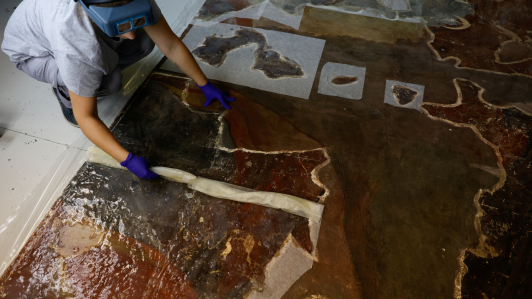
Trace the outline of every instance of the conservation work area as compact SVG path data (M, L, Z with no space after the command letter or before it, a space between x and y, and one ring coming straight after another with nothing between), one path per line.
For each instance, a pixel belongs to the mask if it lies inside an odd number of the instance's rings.
M321 299L460 298L465 299L532 298L532 163L532 2L521 0L206 0L180 37L208 78L235 99L229 111L216 102L204 108L205 97L198 86L165 57L149 72L111 124L111 132L126 149L149 160L160 177L153 180L140 179L94 146L85 151L86 158L35 228L0 273L0 298L288 298Z

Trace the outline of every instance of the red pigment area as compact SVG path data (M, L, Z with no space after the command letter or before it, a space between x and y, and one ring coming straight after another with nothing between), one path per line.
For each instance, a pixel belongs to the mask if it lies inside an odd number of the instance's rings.
M308 152L267 155L255 153L250 153L242 151L236 151L235 155L237 163L237 171L234 178L234 184L240 186L248 187L255 186L256 190L282 193L296 196L316 202L323 189L315 184L312 180L311 173L316 167L326 161L326 158L321 150L317 150Z
M515 63L507 64L497 63L495 54L500 48L502 43L513 39L509 32L516 35L522 40L526 40L529 35L527 31L531 29L532 19L532 6L525 1L517 0L494 1L472 0L470 2L476 11L465 18L472 26L461 30L455 30L442 27L429 27L435 35L432 45L442 58L451 57L456 57L461 60L458 66L507 73L518 73L532 76L532 60L516 62L528 56L526 48L530 49L532 45L520 43L519 51L507 51L503 53L502 61Z
M481 88L469 81L455 80L462 95L462 103L454 107L446 107L431 105L423 105L428 113L443 120L448 120L454 123L473 126L483 138L497 147L502 159L507 176L503 186L492 193L484 191L478 200L484 212L481 222L482 233L487 237L486 242L488 246L480 246L478 250L489 259L481 257L470 251L466 251L464 262L468 269L462 280L461 294L463 298L518 298L522 291L528 289L528 280L522 278L528 276L530 255L532 251L532 243L527 241L528 233L532 227L531 211L530 192L526 186L532 185L532 153L530 152L532 121L531 117L514 108L504 109L494 107L480 99Z
M183 273L171 265L166 265L165 259L159 251L147 245L113 231L102 229L101 233L106 235L107 245L99 244L79 254L71 256L62 256L53 248L55 243L68 242L64 240L58 240L57 228L53 226L54 221L61 213L61 207L53 216L46 219L31 238L24 249L7 270L0 281L0 286L5 298L61 298L65 297L86 298L140 298L144 295L151 298L198 298L192 286ZM157 284L150 284L151 279L157 279Z
M471 82L461 80L457 83L462 93L462 104L456 107L444 107L440 106L424 105L424 108L433 116L451 121L455 123L471 125L475 126L483 137L498 147L503 159L503 166L508 167L518 160L528 151L529 141L529 137L527 132L529 124L522 122L512 121L505 115L505 111L497 108L479 99L480 88Z

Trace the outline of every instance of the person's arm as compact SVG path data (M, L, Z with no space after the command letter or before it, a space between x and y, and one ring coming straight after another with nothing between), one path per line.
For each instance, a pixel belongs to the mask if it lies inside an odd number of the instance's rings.
M219 100L226 109L230 109L226 102L231 102L235 99L230 97L228 93L223 93L213 85L209 81L186 46L175 34L171 29L162 15L160 21L153 25L144 27L146 32L167 58L187 75L195 81L202 90L207 99L205 106L208 106L215 99Z
M101 149L107 153L136 175L142 178L151 179L159 176L149 170L150 165L148 161L142 157L136 156L126 150L122 147L108 128L101 120L98 115L97 106L97 97L83 97L76 94L69 90L74 116L80 128L86 137Z
M83 97L69 91L74 116L80 128L88 139L101 149L120 162L125 161L129 153L129 152L121 146L105 124L101 120L98 115L97 106L97 101L96 97Z
M173 32L165 20L164 16L162 16L159 22L151 26L144 27L145 30L150 37L166 57L199 85L202 86L206 84L208 79L199 67L196 61L188 49L184 44Z

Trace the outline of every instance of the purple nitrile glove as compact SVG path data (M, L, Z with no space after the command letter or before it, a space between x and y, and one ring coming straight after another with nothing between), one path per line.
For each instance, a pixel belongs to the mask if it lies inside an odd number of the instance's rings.
M202 91L206 97L207 99L204 105L204 107L206 107L210 105L215 99L217 99L225 109L231 109L231 107L225 102L233 102L235 99L229 96L229 92L224 93L212 84L211 84L209 80L208 80L206 85L202 86L197 85Z
M129 153L129 154L126 160L120 163L121 165L125 167L138 177L146 179L154 179L160 176L150 170L149 171L150 165L149 161L142 157Z

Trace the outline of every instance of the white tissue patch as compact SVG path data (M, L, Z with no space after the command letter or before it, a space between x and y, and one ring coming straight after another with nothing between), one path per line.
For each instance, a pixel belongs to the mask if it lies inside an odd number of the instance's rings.
M303 75L299 77L285 77L274 79L268 78L263 71L251 69L255 63L255 51L258 47L257 43L251 43L228 52L222 64L216 67L200 60L198 62L200 67L208 78L246 86L262 90L305 99L309 98L312 86L325 43L325 40L307 37L281 32L258 29L225 24L219 24L208 27L194 26L182 41L192 51L204 45L207 37L215 36L222 38L233 37L237 31L243 29L256 31L264 35L269 49L298 64L303 71ZM168 60L163 64L162 69L172 71L181 72Z
M343 97L350 99L359 100L362 98L366 68L343 64L327 62L323 67L321 73L319 84L318 93L327 95Z
M211 26L215 24L220 23L230 18L234 17L241 18L259 20L269 1L263 1L263 2L253 5L241 10L237 11L232 11L222 14L215 18L208 21L205 21L197 18L193 20L193 26L202 26L206 27Z
M401 21L415 23L422 23L423 19L419 17L409 18L398 18L395 14L395 19L391 16L386 14L386 11L369 7L363 8L357 6L349 7L344 7L332 5L327 5L311 4L309 0L308 3L302 3L300 9L293 14L290 14L268 2L262 14L262 17L266 18L291 27L295 29L299 29L303 16L304 6L308 6L322 9L335 11L344 13L378 18L393 21ZM390 5L389 9L398 12L403 11L410 11L411 7L406 0L383 0L386 4L379 3L383 6L387 7L388 3Z
M411 10L408 0L378 0L379 3L383 6L391 10L396 11L407 11Z
M277 22L291 27L295 29L299 29L303 16L303 14L290 14L274 6L268 2L262 14L262 17L272 20Z
M396 81L388 80L387 79L386 84L384 102L385 103L398 107L404 108L413 109L420 111L421 104L423 103L424 86Z

